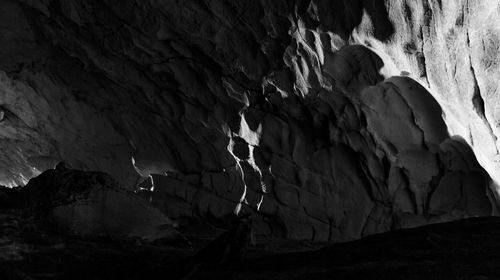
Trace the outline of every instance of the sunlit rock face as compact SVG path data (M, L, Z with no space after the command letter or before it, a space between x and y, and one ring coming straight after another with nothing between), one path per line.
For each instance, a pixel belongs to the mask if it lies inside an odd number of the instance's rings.
M372 46L374 50L385 55L390 69L387 74L394 75L402 72L407 73L428 88L441 104L444 110L444 116L451 134L462 136L473 148L481 163L497 182L499 174L498 129L499 125L498 94L498 81L499 67L497 62L499 51L499 37L498 16L500 9L500 2L496 1L386 1L387 10L394 25L394 33L388 41L381 42L370 35L374 25L366 16L352 37L355 41Z
M220 225L234 213L252 213L254 233L258 238L289 238L322 241L342 241L392 229L481 215L497 214L493 179L496 175L496 58L498 53L495 24L498 3L481 5L478 0L448 3L444 1L387 1L375 4L370 1L174 1L90 0L46 1L15 0L1 2L2 51L0 57L0 100L5 117L0 121L3 147L0 158L4 181L19 184L63 159L75 168L105 171L131 190L152 173L153 188L142 193L170 218L198 217Z

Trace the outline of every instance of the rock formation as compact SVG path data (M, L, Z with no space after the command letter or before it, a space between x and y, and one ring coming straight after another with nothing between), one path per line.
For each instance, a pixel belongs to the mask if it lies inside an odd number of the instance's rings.
M0 2L0 101L1 119L0 183L11 186L23 184L63 159L76 169L105 171L131 192L141 188L141 195L173 220L194 218L225 226L234 214L252 214L252 229L258 240L287 238L320 241L344 241L387 230L482 215L497 215L497 122L498 31L494 20L500 11L497 2L424 0L418 3L408 0L367 1L285 0L268 1L198 0L169 1L97 0L9 0ZM138 183L151 176L151 187Z
M48 170L30 181L27 185L20 190L17 196L26 215L33 216L41 226L48 225L62 234L77 236L89 239L126 239L135 238L141 240L153 241L161 239L175 239L179 237L172 221L158 210L130 191L122 188L107 175L99 172L84 172L66 168L60 165L54 169ZM15 194L12 198L16 198Z

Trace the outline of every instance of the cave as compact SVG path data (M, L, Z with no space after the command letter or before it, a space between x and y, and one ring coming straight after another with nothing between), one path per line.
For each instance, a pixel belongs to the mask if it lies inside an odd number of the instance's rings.
M395 0L1 0L0 9L0 279L500 279L500 105L499 85L500 65L500 0L485 1Z

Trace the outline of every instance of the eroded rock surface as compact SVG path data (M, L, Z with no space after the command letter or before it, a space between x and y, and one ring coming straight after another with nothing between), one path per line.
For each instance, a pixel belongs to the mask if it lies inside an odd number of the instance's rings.
M252 213L252 226L257 238L288 238L321 241L343 241L396 228L497 213L494 187L496 139L494 83L495 29L474 33L487 18L494 18L498 10L470 1L447 3L440 1L386 1L376 4L372 1L183 1L83 0L51 1L11 0L0 3L2 43L0 61L1 140L4 148L0 153L1 180L13 185L21 184L62 159L78 169L106 171L131 191L137 189L140 181L153 173L151 189L141 192L151 203L175 221L191 216L222 225L235 213Z

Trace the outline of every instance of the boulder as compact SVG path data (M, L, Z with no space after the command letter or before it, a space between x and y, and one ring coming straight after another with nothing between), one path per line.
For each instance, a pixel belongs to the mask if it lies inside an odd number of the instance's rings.
M56 169L51 169L30 180L28 184L20 190L20 197L25 207L42 222L48 222L58 231L65 234L88 238L104 238L119 239L136 238L151 241L162 239L170 239L177 238L178 234L171 220L138 195L121 187L107 174L100 172L88 172L66 168L62 165L58 165Z

